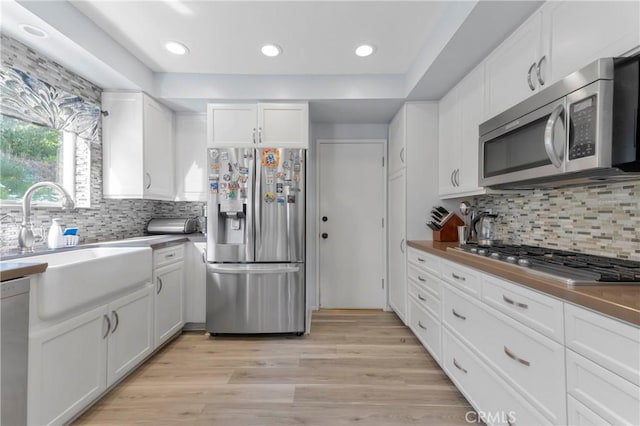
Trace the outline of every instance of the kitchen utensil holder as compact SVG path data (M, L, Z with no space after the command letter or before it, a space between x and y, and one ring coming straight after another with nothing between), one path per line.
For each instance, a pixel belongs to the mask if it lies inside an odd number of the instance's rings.
M463 226L464 223L455 213L451 212L442 220L442 228L437 231L433 231L433 240L441 242L458 242L458 233L457 226Z

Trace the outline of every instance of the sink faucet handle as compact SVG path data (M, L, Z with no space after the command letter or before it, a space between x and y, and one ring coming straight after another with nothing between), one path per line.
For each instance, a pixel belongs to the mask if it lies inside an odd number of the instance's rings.
M35 226L32 227L32 229L34 240L34 245L43 242L45 239L46 231L44 225L40 225L39 227Z

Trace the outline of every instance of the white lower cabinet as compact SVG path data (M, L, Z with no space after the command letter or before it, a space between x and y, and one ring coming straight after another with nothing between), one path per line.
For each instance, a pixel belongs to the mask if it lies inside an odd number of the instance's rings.
M439 319L428 312L421 304L421 302L409 296L408 310L409 322L410 328L423 345L429 352L435 360L439 362L441 357L441 325Z
M586 406L578 401L570 395L567 397L568 419L568 424L574 426L596 426L611 425L611 424L595 413Z
M554 424L536 410L521 396L483 362L463 343L452 334L448 328L444 326L442 336L442 363L444 370L458 388L465 396L477 411L477 419L489 425L506 425L515 426L530 425L534 426ZM474 416L471 423L479 423Z
M155 328L155 347L161 345L181 329L184 324L184 245L154 250L154 273L155 295L155 314L154 318Z
M153 350L153 287L149 285L131 294L125 296L109 304L108 309L110 321L110 326L108 342L107 379L107 387L112 385L123 377L150 354Z
M28 424L39 425L62 424L68 421L99 396L110 386L139 364L152 350L152 288L149 285L109 303L37 332L30 336L28 403Z
M188 243L185 252L185 271L184 294L184 314L185 328L196 329L204 328L206 313L206 260L204 252L206 246L205 242Z

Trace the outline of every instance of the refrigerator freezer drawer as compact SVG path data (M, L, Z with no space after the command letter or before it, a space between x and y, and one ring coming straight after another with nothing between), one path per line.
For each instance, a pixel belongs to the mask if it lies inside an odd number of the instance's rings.
M245 334L268 333L303 333L305 329L305 280L304 263L297 264L208 264L207 271L206 306L206 330L211 333Z

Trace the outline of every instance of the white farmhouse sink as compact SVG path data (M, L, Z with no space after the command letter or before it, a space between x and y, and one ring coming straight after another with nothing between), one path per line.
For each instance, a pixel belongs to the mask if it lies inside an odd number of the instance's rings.
M38 318L45 321L85 306L98 305L101 300L130 288L138 286L151 281L152 269L152 250L147 247L95 247L34 256L22 259L25 262L47 262L49 265L46 272L32 277L32 301L36 300L36 305L31 307L37 309Z

